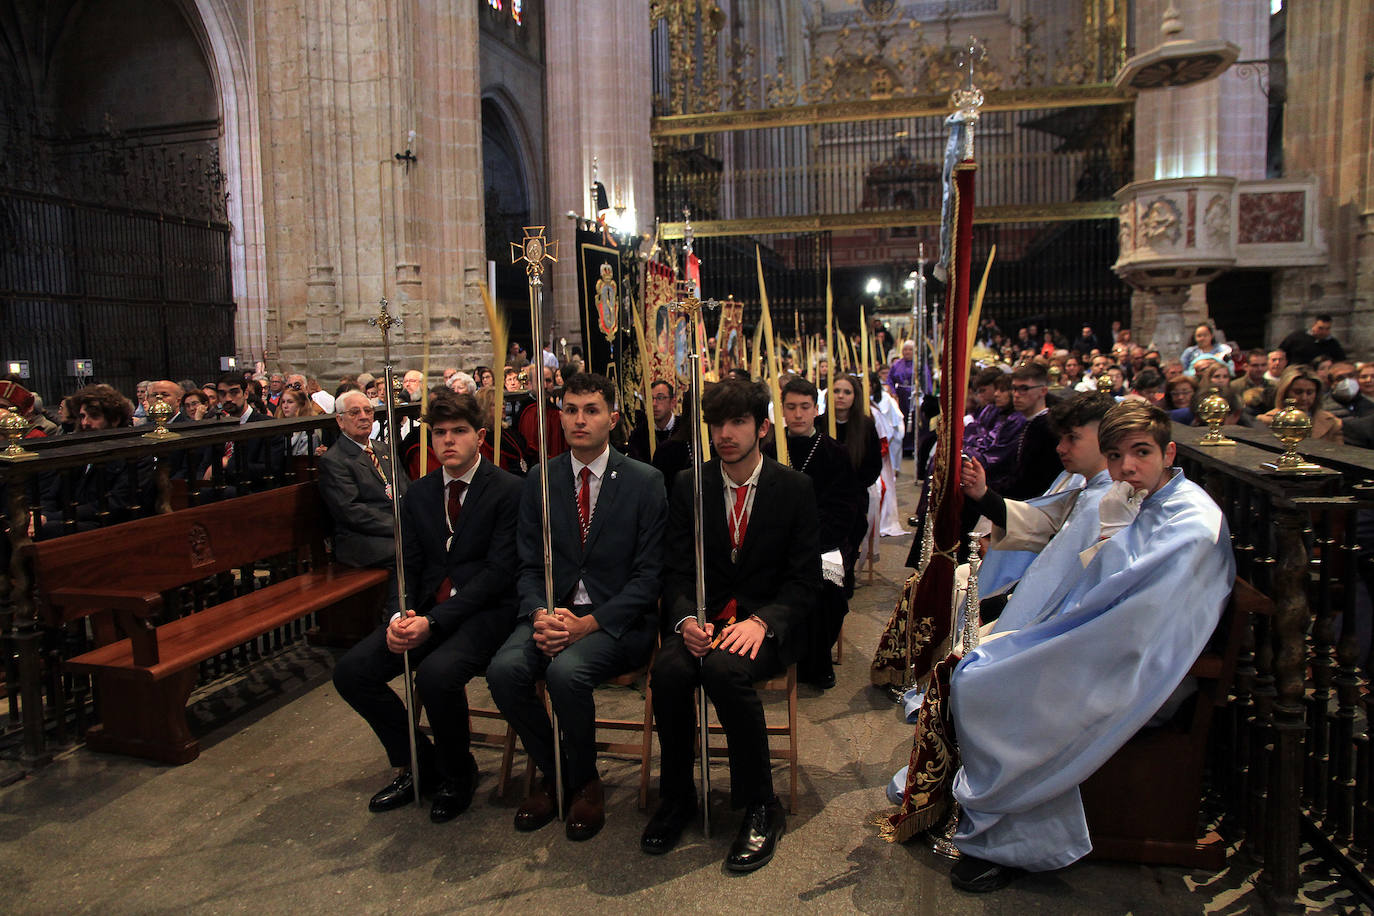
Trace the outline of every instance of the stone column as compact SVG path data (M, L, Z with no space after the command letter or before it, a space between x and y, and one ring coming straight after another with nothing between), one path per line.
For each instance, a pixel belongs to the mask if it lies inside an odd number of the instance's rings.
M597 157L600 177L612 204L622 200L639 233L652 232L654 216L652 148L648 140L652 90L649 10L647 0L572 0L545 5L548 86L547 145L549 152L549 213L553 214L546 236L559 244L559 259L547 275L544 302L553 326L551 338L566 337L570 343L580 339L573 222L564 217L568 210L589 217L592 158Z
M265 188L269 285L274 311L267 334L280 340L280 363L316 375L328 385L344 373L381 369L380 335L367 324L384 296L405 322L393 341L393 362L401 368L419 368L427 338L433 361L468 363L485 350L486 326L473 280L482 277L484 262L476 5L385 0L359 5L342 0L300 0L294 5L269 4L258 19L258 62L263 90L265 173L274 177ZM409 147L415 162L395 158Z

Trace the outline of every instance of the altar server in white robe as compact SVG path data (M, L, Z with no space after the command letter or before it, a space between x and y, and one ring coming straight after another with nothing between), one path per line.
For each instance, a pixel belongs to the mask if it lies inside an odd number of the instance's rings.
M1144 493L1136 519L1101 545L1086 568L1061 598L1018 630L986 642L965 656L951 678L951 706L962 762L952 790L963 811L954 842L962 854L950 877L955 887L969 891L995 891L1025 871L1054 870L1072 863L1092 850L1078 787L1142 727L1171 713L1186 693L1185 676L1216 627L1233 581L1234 563L1225 519L1211 498L1172 466L1176 451L1167 414L1142 402L1124 402L1111 409L1099 426L1099 443L1112 477Z

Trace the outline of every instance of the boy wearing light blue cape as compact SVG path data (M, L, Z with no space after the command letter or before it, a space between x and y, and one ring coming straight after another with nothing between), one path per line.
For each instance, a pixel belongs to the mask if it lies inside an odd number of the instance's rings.
M1186 674L1215 629L1235 575L1226 521L1210 497L1172 466L1176 451L1167 414L1142 402L1123 402L1110 410L1097 434L1112 477L1143 495L1136 520L1102 544L1086 568L1056 605L1017 631L988 640L964 657L951 680L951 702L962 762L952 790L963 810L955 843L963 855L950 875L955 888L978 892L998 889L1024 872L1064 868L1092 849L1078 787L1144 725L1176 706ZM1023 579L1020 591L1036 584Z
M961 470L961 485L966 496L973 500L992 524L990 546L979 573L980 597L994 597L1027 578L1035 585L1013 591L995 625L995 632L1006 632L1026 626L1054 608L1080 576L1097 545L1133 520L1137 506L1129 500L1130 488L1111 479L1097 439L1099 423L1117 402L1108 395L1087 391L1059 403L1051 411L1051 425L1060 438L1056 450L1065 470L1044 495L1025 502L1005 500L988 486L982 469L974 459L966 459Z

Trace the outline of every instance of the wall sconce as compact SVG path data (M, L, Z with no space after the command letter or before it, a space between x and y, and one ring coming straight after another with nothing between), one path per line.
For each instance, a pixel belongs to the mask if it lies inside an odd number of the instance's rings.
M416 134L415 130L409 130L407 138L407 147L403 153L398 153L394 154L394 158L408 169L410 165L417 163L418 159L413 150L415 146Z

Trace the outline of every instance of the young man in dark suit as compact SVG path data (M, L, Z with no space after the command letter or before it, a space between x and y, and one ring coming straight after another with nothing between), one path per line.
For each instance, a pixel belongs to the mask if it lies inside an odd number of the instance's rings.
M370 800L370 811L389 811L414 800L414 782L409 760L409 721L403 704L387 683L403 672L402 652L409 651L419 695L428 714L435 741L416 735L422 790L434 791L430 820L444 823L469 808L478 779L476 762L470 751L465 684L483 670L515 625L515 535L521 481L481 458L479 449L486 433L473 396L446 394L432 400L426 418L441 467L417 481L406 493L401 512L408 609L352 648L335 667L334 682L340 694L373 728L399 774Z
M610 448L610 433L618 421L613 383L599 374L578 373L567 381L560 420L570 451L548 461L549 522L552 536L553 608L545 593L539 467L532 467L525 481L518 526L519 574L519 623L488 669L488 683L497 705L515 729L543 776L515 815L516 830L535 831L554 818L554 740L549 718L534 689L535 681L543 678L560 726L565 799L569 798L566 832L570 840L586 840L604 825L604 798L596 766L593 688L603 680L645 664L654 646L663 561L663 534L667 508L661 473Z
M212 461L219 461L224 478L230 489L226 496L240 495L255 488L265 477L280 475L285 467L285 443L282 436L271 436L226 443L221 451L208 447L203 451L198 474L204 481L213 479ZM221 415L238 420L239 425L270 420L271 415L255 409L248 401L247 389L243 378L233 373L224 373L217 382L216 389Z
M785 828L785 816L773 788L763 707L753 685L784 670L803 655L821 578L817 504L811 479L761 454L759 441L768 433L768 393L760 384L733 380L716 384L703 397L703 411L717 456L702 469L707 627L698 627L696 612L693 491L686 471L674 488L667 538L668 567L663 602L664 638L652 671L653 706L661 745L660 804L641 837L641 849L654 855L670 851L698 810L693 771L696 718L694 689L701 684L714 705L728 739L732 806L745 808L745 816L724 863L728 870L747 873L768 863Z

